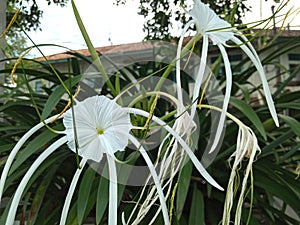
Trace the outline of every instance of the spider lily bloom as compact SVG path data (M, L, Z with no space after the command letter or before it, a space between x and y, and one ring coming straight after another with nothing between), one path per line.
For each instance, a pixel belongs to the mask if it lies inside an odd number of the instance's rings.
M252 175L252 166L256 156L261 152L259 145L258 147L258 142L256 137L253 131L248 127L241 123L240 122L237 140L237 146L235 151L230 158L230 159L234 158L234 160L227 188L226 197L224 207L222 225L226 225L231 223L230 218L231 210L233 205L233 201L238 183L239 182L238 173L240 169L242 164L245 160L245 159L249 159L248 164L244 173L241 189L238 200L236 211L234 214L235 218L234 225L241 225L241 219L242 209L244 201L247 188L248 178L251 173ZM252 190L253 181L251 177L251 188Z
M252 167L256 156L260 153L260 149L257 138L254 132L242 122L234 116L232 114L226 113L227 117L229 118L239 126L239 128L236 145L236 149L232 155L230 156L230 160L234 159L233 165L231 167L231 171L229 180L226 192L226 196L224 206L223 214L222 225L227 225L233 223L230 220L231 212L233 205L233 201L235 197L237 192L237 188L239 185L241 180L238 174L242 164L246 159L248 160L246 168L243 174L243 179L241 183L241 189L239 195L238 202L234 213L235 217L234 225L240 225L241 221L241 217L243 205L245 198L247 187L249 174L251 178L250 190L253 188ZM200 107L218 111L222 113L222 110L216 107L208 105L202 105L198 107Z
M64 225L66 221L69 208L75 188L83 168L89 159L98 162L103 158L103 154L107 155L110 182L109 193L109 225L117 225L117 175L114 158L114 152L124 150L128 143L129 139L132 140L129 132L133 128L131 124L129 114L113 100L103 96L94 96L76 104L73 108L68 110L63 116L63 120L66 130L62 132L65 135L51 145L36 159L23 178L13 197L6 221L5 225L12 225L14 222L18 206L25 188L30 179L41 163L63 144L68 143L69 148L73 151L78 153L83 159L80 163L80 167L76 172L72 180L63 208L60 225ZM28 139L33 134L47 123L51 122L57 116L54 116L40 123L27 132L16 145L9 156L1 176L0 187L0 201L1 199L6 179L13 160L21 147ZM149 158L144 150L142 155L148 165L157 189L165 222L165 224L169 224L168 213L165 200L162 189L158 180L157 175Z
M261 79L267 102L270 112L276 125L279 125L278 119L273 101L271 95L264 70L259 58L255 50L245 36L232 27L229 23L222 19L207 5L203 3L199 0L195 0L194 6L189 13L192 17L192 21L185 26L184 31L193 23L196 25L197 31L199 34L203 36L203 41L201 57L199 68L195 80L195 85L193 93L193 103L191 112L191 116L194 117L196 109L196 105L195 101L197 100L202 82L207 61L207 56L209 39L212 41L213 45L217 45L221 53L225 67L226 83L226 88L222 111L215 139L211 151L215 149L220 138L225 120L225 115L229 102L232 84L232 72L230 66L230 62L225 47L227 41L231 41L238 45L250 59L256 68ZM185 33L182 33L180 40L183 39Z
M117 224L117 175L114 157L115 152L124 150L128 143L130 131L132 128L130 117L115 101L111 100L104 96L94 96L76 104L73 109L69 109L63 116L63 122L65 127L65 131L68 141L68 145L71 150L78 153L83 159L81 163L83 167L88 159L98 162L103 158L103 154L106 154L108 163L110 183L109 192L109 224ZM82 169L77 169L76 173L72 181L63 209L61 221L61 224L65 224L71 200L73 194Z

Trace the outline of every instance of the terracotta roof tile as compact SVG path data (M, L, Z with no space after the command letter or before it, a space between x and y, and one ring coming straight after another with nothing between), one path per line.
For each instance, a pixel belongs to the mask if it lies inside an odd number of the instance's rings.
M100 47L96 47L96 51L100 53L98 54L109 55L127 53L132 52L152 49L154 46L153 42L138 42L136 43L132 43L116 45ZM52 61L61 60L74 57L74 56L68 53L75 52L81 54L85 56L90 56L88 49L79 49L81 50L77 50L61 53L46 56L47 60ZM281 31L277 29L278 34L280 31L280 37L295 37L300 36L300 30L281 30ZM274 35L274 30L270 29L269 30L265 30L259 35L268 35L269 37L273 37ZM191 39L191 37L186 37L183 43L187 43L187 41ZM252 31L253 33L262 31L258 29L253 29ZM43 57L40 58L35 59L39 61L43 61L45 60Z
M150 42L139 42L137 43L132 43L116 45L100 47L95 48L95 50L101 54L105 55L126 53L131 52L146 50L152 49L154 45ZM85 56L90 56L89 50L87 49L78 49L80 50L69 51L61 53L54 54L52 55L46 56L47 60L52 61L61 60L74 57L71 53L77 53L81 54ZM43 61L46 60L42 57L35 59L38 61Z

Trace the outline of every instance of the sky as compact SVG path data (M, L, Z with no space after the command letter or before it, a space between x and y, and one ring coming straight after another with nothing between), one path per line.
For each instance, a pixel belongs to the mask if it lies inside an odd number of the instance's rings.
M144 39L143 27L144 17L137 14L139 0L127 0L126 5L117 6L113 4L114 0L75 0L76 5L88 32L95 47L120 44L125 43L140 42ZM78 27L73 13L70 0L66 7L62 7L51 4L49 7L46 0L37 0L37 4L43 11L43 17L41 21L41 25L42 31L30 32L30 37L38 44L56 44L65 46L75 50L78 49L86 48L85 44ZM249 0L248 3L252 8L252 12L248 13L244 22L251 22L266 18L272 14L271 7L273 0L268 0L268 3L264 0ZM44 54L48 55L64 51L64 49L51 47L42 49ZM289 7L300 8L300 0L290 0ZM292 24L295 28L300 29L300 17L299 14ZM33 50L30 55L39 56L38 52Z
M126 5L115 6L111 0L76 0L75 3L88 33L95 47L105 46L115 44L138 42L142 41L144 37L143 28L143 16L137 15L138 6L136 1L128 0ZM66 7L62 7L52 4L48 7L46 0L37 0L37 4L43 11L43 17L41 21L41 25L42 31L32 32L29 33L31 38L38 44L53 43L65 46L74 49L81 49L86 47L75 19L70 0ZM50 54L63 51L62 49L50 47L52 48L43 48L43 53Z

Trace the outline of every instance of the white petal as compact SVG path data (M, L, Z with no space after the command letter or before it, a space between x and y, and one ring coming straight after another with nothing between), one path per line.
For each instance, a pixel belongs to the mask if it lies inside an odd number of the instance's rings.
M64 136L55 142L46 149L34 162L24 176L21 181L15 193L8 213L7 220L5 224L8 225L13 225L14 223L17 210L20 201L24 190L31 177L42 162L51 154L58 148L62 145L67 141L66 137Z
M88 159L92 160L96 162L100 162L103 156L104 151L104 147L101 145L98 137L97 137L94 139L88 144L83 147L80 147L78 150L78 155L86 159Z
M255 66L258 72L262 82L263 87L265 94L266 100L272 117L277 127L279 126L278 116L277 115L275 107L269 87L266 77L263 67L255 50L252 48L252 51L242 42L237 38L233 36L232 41L234 42L238 45L240 45L241 49L246 53L251 60ZM244 39L246 38L245 36Z
M12 150L9 155L4 166L1 176L0 183L0 202L1 202L4 186L6 181L9 170L16 155L24 143L38 130L43 127L45 122L47 124L55 118L58 116L56 115L49 118L43 122L41 122L29 130L18 142Z
M209 6L203 3L199 0L196 0L194 6L190 12L190 14L194 20L197 26L198 31L204 36L207 35L213 42L213 44L225 44L225 42L232 38L233 34L233 30L228 22L220 18L213 10L209 8Z
M189 21L184 27L179 40L176 55L176 78L177 96L179 104L178 109L179 107L178 114L181 114L184 109L183 106L184 106L183 101L182 87L181 82L181 70L180 66L181 58L181 51L183 43L185 33L186 33L193 21Z
M218 45L219 49L220 49L223 60L225 66L226 82L226 88L221 115L219 121L215 136L214 141L210 150L209 153L213 152L217 146L220 139L222 133L224 129L224 125L226 117L227 110L230 98L232 85L232 73L229 59L225 49L223 45L219 44Z
M208 37L206 36L203 37L203 42L202 51L201 55L199 68L195 79L195 84L194 88L192 101L193 103L191 110L191 117L193 120L196 110L197 106L197 102L196 99L198 98L201 86L203 79L207 61L208 45Z
M82 159L80 163L80 168L77 169L74 175L68 191L64 204L62 212L60 221L60 225L65 225L68 213L72 198L73 195L78 181L81 173L82 172L87 160L86 159Z
M166 202L166 201L161 185L159 178L157 174L154 166L145 150L136 139L132 136L131 135L130 139L135 146L139 149L140 149L139 151L143 157L146 162L149 169L152 177L154 181L154 183L156 187L159 198L164 220L164 224L167 225L171 224L170 223Z
M129 114L123 110L123 108L114 101L104 96L94 96L77 103L73 108L74 116L73 119L72 109L69 109L64 115L64 125L66 128L65 132L68 137L68 145L71 150L75 152L75 140L77 137L78 149L78 154L81 156L98 162L102 159L103 153L107 153L113 156L116 151L122 150L127 146L129 133L132 127ZM103 129L103 134L98 134L97 129ZM73 126L75 120L76 127L76 135L74 134L75 130Z
M114 157L109 155L107 155L108 164L109 172L109 198L108 225L117 225L117 216L118 198L118 194L117 175L116 166L115 164Z

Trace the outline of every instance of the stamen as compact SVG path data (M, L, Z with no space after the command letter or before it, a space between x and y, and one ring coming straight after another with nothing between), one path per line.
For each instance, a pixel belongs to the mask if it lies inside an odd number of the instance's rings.
M105 134L104 133L104 129L102 128L96 128L98 136L99 135Z

